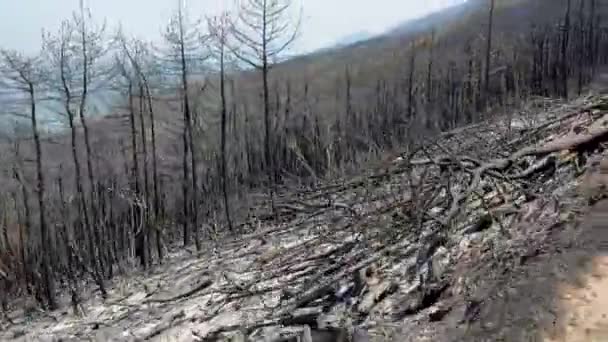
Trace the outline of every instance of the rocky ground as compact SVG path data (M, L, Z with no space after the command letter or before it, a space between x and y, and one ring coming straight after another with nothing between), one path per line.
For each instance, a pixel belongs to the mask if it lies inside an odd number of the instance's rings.
M168 261L149 272L133 272L112 282L108 299L103 303L93 291L82 307L82 315L76 315L69 306L54 313L37 312L26 300L14 304L14 310L0 321L0 340L198 341L233 340L269 341L339 327L347 333L364 334L370 341L591 341L608 339L608 222L608 202L604 199L608 182L608 96L591 94L567 103L537 99L518 112L498 119L448 132L361 175L313 189L285 189L276 200L281 222L263 219L269 215L261 208L239 238L221 238L207 244L202 254L183 251L175 252Z

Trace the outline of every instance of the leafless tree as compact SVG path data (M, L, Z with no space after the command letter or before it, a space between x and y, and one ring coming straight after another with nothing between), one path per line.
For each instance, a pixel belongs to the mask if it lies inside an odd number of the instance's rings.
M209 31L213 38L213 44L215 56L219 62L220 70L220 76L221 126L221 139L220 144L222 188L224 203L225 214L228 225L230 231L233 231L233 227L230 210L227 185L228 181L227 168L226 144L227 136L227 114L226 91L226 69L225 71L227 45L229 36L230 22L229 13L225 13L220 16L212 18L208 20L209 26Z
M409 121L413 120L414 116L414 109L415 105L414 100L415 85L416 81L415 79L416 67L417 48L413 43L410 49L410 51L408 78L408 101L407 120Z
M237 22L232 24L232 35L237 45L230 45L231 50L237 58L249 66L261 72L262 82L264 114L264 153L270 192L271 204L274 212L274 190L275 184L273 176L275 172L271 154L271 136L269 80L269 73L273 64L277 62L285 51L289 48L298 36L301 18L301 13L295 21L292 14L295 4L294 0L246 0L239 13Z
M568 49L570 41L571 19L571 0L567 0L567 4L565 14L563 26L563 30L561 50L561 70L563 95L564 99L569 97L568 80L569 82L569 64L567 60L568 58Z
M137 199L144 197L143 203L147 201L145 191L142 191L142 184L145 189L146 185L141 183L140 176L140 167L138 153L138 132L136 126L136 122L135 89L137 86L137 76L133 68L130 68L126 57L116 57L116 66L119 71L123 81L119 88L122 88L127 100L127 110L129 121L131 140L131 157L132 161L131 174L131 179L135 190L134 194ZM131 229L135 234L135 253L140 259L141 264L145 269L149 265L148 238L149 221L145 219L147 211L146 204L138 202L133 207L138 213ZM141 127L139 134L144 135L145 127ZM140 222L140 217L145 218ZM141 142L145 146L145 140Z
M70 43L70 47L73 51L73 61L77 64L70 66L77 68L79 81L76 88L80 92L77 101L78 115L83 131L88 181L89 181L92 226L91 231L97 243L92 244L93 259L95 272L103 274L106 267L103 259L100 245L102 241L102 230L101 218L95 205L98 201L96 197L97 191L97 183L95 179L93 163L93 153L91 143L91 136L87 119L88 113L92 108L91 100L94 93L105 87L109 69L102 64L109 48L105 31L106 27L105 22L100 26L94 24L90 9L85 7L84 0L79 0L79 12L73 14L71 25L74 31L73 39Z
M45 185L43 173L43 167L41 142L39 130L37 107L38 95L38 89L41 85L42 71L39 66L40 62L38 56L34 57L26 57L15 51L0 50L0 71L3 77L0 80L0 84L4 86L26 95L27 103L29 103L29 113L22 115L30 119L31 124L32 136L34 141L36 160L36 173L37 183L36 190L39 208L40 246L46 246L42 248L42 272L46 297L50 309L53 310L58 306L55 297L55 288L54 279L50 263L51 256L55 251L51 250L51 246L47 220L47 214L45 198Z
M435 44L436 28L432 28L430 36L429 49L429 54L427 72L426 91L427 103L430 104L433 102L433 91L432 93L433 87L432 81L433 73L433 64L435 56L434 54Z
M19 199L16 191L13 194L13 199L15 206L15 210L17 213L17 220L19 225L23 225L23 229L20 229L19 236L21 251L21 261L23 264L25 278L27 287L45 285L40 283L38 278L37 280L34 275L37 271L37 267L32 267L36 257L35 251L30 248L31 235L33 226L32 215L32 211L29 198L29 193L25 178L23 174L24 167L20 149L20 143L19 139L15 139L12 148L14 152L14 161L12 167L12 173L13 177L18 184L21 191L21 196L23 211L23 215L20 214ZM39 296L40 292L35 294Z
M153 57L150 50L144 42L134 39L129 42L122 32L118 33L116 40L121 49L124 53L138 77L140 84L140 99L145 99L145 103L140 103L140 114L143 113L143 108L146 107L149 115L152 156L152 189L154 198L153 203L153 209L154 217L157 222L160 220L160 196L159 189L158 156L156 140L157 135L155 114L150 76L152 74L151 65ZM157 254L160 262L163 256L162 239L160 228L157 224L155 228ZM144 119L142 115L140 119L142 127L142 146L144 150L144 158L145 172L147 172L147 164L148 154L146 150L146 140ZM147 189L149 183L145 181Z
M201 248L199 234L199 213L197 166L197 154L194 150L193 133L193 121L190 97L190 86L192 74L199 68L206 58L200 50L200 41L199 22L191 22L188 16L183 2L178 0L177 10L166 29L164 36L166 42L169 47L169 59L176 67L175 73L178 77L181 86L180 90L184 125L183 138L183 181L182 185L184 205L183 212L184 216L183 229L183 239L184 245L188 245L190 241L191 228L189 224L193 224L193 233L197 250ZM189 178L188 164L190 165L191 183ZM192 191L190 200L190 187ZM190 163L188 163L188 155L190 159Z
M79 94L77 101L78 103L78 116L83 129L84 140L86 155L87 175L89 180L91 201L95 201L95 187L96 183L94 175L93 160L93 156L91 144L91 138L87 121L88 111L92 108L91 101L93 93L103 88L107 80L108 69L101 64L109 49L108 42L105 31L106 29L105 21L100 27L94 24L91 12L89 8L85 7L84 0L79 0L79 12L73 14L71 24L74 31L73 39L70 43L70 47L73 51L73 62L77 64L70 67L76 68L80 79L77 83L77 87ZM92 205L93 220L98 220L96 211Z
M490 73L491 63L492 49L492 45L494 25L495 0L490 0L490 6L488 16L488 22L487 40L485 62L485 70L484 97L484 101L487 102L487 98L489 95Z
M101 239L92 219L91 214L91 207L87 201L83 179L81 173L81 163L78 150L77 131L76 119L78 115L82 121L86 105L82 103L86 98L88 92L79 80L84 80L88 84L90 75L88 71L91 66L91 61L84 63L89 65L85 68L79 58L79 54L75 47L74 42L77 38L77 30L72 22L64 21L57 35L44 34L44 52L47 58L49 70L48 85L51 96L60 103L62 108L59 112L67 117L71 135L71 149L74 166L76 191L78 197L79 211L82 216L82 229L85 234L87 246L91 254L89 258L94 276L102 295L107 295L104 287L98 248L97 244ZM90 165L89 182L93 181L92 174L92 155L87 153L87 164ZM87 45L87 36L85 32L85 48ZM82 91L81 95L77 95L79 87ZM79 65L82 73L78 74ZM92 149L89 144L88 150ZM95 185L90 183L91 188ZM91 196L91 200L95 197Z

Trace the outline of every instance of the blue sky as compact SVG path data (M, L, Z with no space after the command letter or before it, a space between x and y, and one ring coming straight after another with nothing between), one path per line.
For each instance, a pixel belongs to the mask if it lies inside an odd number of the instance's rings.
M299 53L306 52L331 45L343 37L359 32L380 33L406 20L422 16L449 3L462 2L462 0L300 0L304 11L302 33L293 51ZM0 0L0 11L2 18L0 25L0 47L32 52L39 48L42 29L55 30L63 19L68 18L72 10L78 8L78 0ZM110 26L116 26L121 23L127 32L144 39L157 40L160 36L160 30L167 22L178 0L84 0L93 12L96 20L101 21L105 19ZM191 18L217 14L224 9L232 7L235 0L186 0Z

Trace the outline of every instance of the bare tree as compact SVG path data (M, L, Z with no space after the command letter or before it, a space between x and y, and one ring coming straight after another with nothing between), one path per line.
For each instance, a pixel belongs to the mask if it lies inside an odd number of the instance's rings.
M176 66L176 75L179 79L184 126L183 137L183 180L182 187L184 202L183 213L184 211L183 235L184 245L188 245L190 241L190 223L192 223L195 243L198 251L201 247L199 236L199 213L197 166L197 154L194 150L193 133L193 121L190 98L190 79L197 69L207 57L200 50L200 41L199 22L191 23L186 13L186 9L182 1L178 0L177 10L166 29L164 36L166 42L169 46L170 61ZM188 164L190 165L191 183L189 177ZM189 190L190 186L192 189L191 200ZM190 163L188 163L188 155L190 159ZM189 221L192 216L192 222Z
M143 113L143 108L147 107L149 117L152 154L152 184L154 197L153 206L154 219L158 222L160 219L160 197L159 190L158 157L156 141L156 125L155 114L150 79L151 68L149 65L153 57L145 43L138 40L132 40L129 43L121 31L116 38L117 42L128 59L130 64L137 74L140 84L140 97L146 100L146 103L140 103L140 113ZM157 224L155 228L157 254L160 262L163 256L161 227ZM144 165L147 165L148 154L145 146L146 144L144 120L143 115L140 119L142 127L142 146L144 149ZM147 189L149 183L145 181Z
M79 91L78 102L78 116L83 129L83 133L86 153L87 175L89 179L91 201L95 201L95 181L92 156L91 139L89 129L87 122L87 112L91 107L90 99L93 92L102 88L107 80L104 75L109 71L99 66L108 50L107 41L105 34L105 22L100 26L93 25L92 15L89 8L85 8L84 0L79 0L79 12L73 14L72 24L75 33L72 38L71 47L74 51L74 62L76 62L80 80L77 87ZM97 221L97 214L93 208L93 219Z
M144 111L146 106L144 102L145 97L143 81L138 77L139 89L139 111L140 133L143 158L143 173L144 177L143 188L144 204L143 209L145 212L144 219L145 217L145 223L143 235L143 244L142 248L144 263L144 268L148 268L151 264L151 251L150 247L151 235L150 222L151 224L149 207L150 205L149 197L150 191L149 175L148 166L149 162L147 147L147 138Z
M18 202L19 199L16 191L13 195L18 222L25 229L20 229L20 234L19 238L21 247L21 261L23 264L26 285L30 291L30 285L40 285L38 280L35 276L37 270L31 266L32 258L35 258L35 252L29 248L30 238L33 226L31 209L29 197L29 192L23 174L24 167L20 153L20 140L16 138L12 147L14 151L14 161L12 169L13 178L18 182L21 193L21 198L24 211L23 216L21 215Z
M599 19L599 15L596 13L597 9L597 0L591 0L591 3L589 7L588 30L588 45L587 49L590 57L589 60L592 66L591 73L593 74L597 66L598 47L596 43L596 38L600 38L596 33L596 27L600 25L598 25Z
M134 89L137 85L137 76L133 70L128 65L127 58L116 57L116 65L124 83L118 86L124 90L127 101L127 109L128 114L131 139L132 166L130 171L131 175L131 181L134 186L135 192L134 194L136 199L140 199L146 193L142 189L142 183L140 179L140 167L138 153L138 134L136 126L135 90ZM138 213L135 217L132 229L135 234L135 253L140 259L141 266L145 268L149 265L148 244L148 222L146 219L146 205L137 200L133 208ZM140 134L144 134L145 127L141 127ZM148 198L144 198L142 202L146 202ZM143 184L144 189L147 184Z
M561 50L561 63L562 89L562 95L565 99L569 97L569 91L568 87L569 75L568 50L570 37L571 21L571 0L567 0L567 4L563 26L563 30Z
M266 170L270 189L271 204L274 212L274 190L275 184L273 175L275 171L272 163L271 152L269 74L272 66L292 44L298 36L301 18L301 13L294 24L292 12L295 2L291 0L247 0L242 6L239 13L237 22L232 24L232 34L238 46L230 46L231 50L238 59L257 70L261 71L263 96L264 116L264 154Z
M485 66L484 101L487 105L487 100L489 95L490 73L491 64L492 48L493 33L494 25L494 20L495 0L490 0L490 6L488 16L488 32L486 37L487 41L485 61Z
M221 139L220 143L222 190L224 202L225 215L228 225L230 231L234 231L230 213L230 209L227 185L227 158L226 154L227 116L226 89L226 74L225 70L227 43L228 43L230 24L230 18L228 13L225 13L220 16L208 20L209 26L209 31L214 39L213 40L214 53L219 62L220 70L221 128Z
M436 29L432 28L430 36L429 47L429 54L427 70L426 91L427 103L432 105L433 97L433 86L432 82L434 55Z
M410 49L409 67L408 76L408 100L407 121L410 121L414 119L414 103L415 81L416 83L415 76L416 66L417 48L413 43Z
M108 50L107 41L105 34L105 22L100 26L94 26L91 11L84 4L84 0L79 0L79 13L74 13L71 24L74 31L73 39L70 43L70 47L73 51L73 60L76 64L69 67L76 67L80 80L76 84L79 94L77 98L78 116L83 130L88 182L89 180L90 205L92 224L91 228L92 235L97 243L92 243L92 259L97 273L103 273L106 268L103 262L101 247L102 241L100 216L95 206L97 202L96 193L97 182L95 180L93 164L93 154L91 144L91 136L87 121L88 111L91 107L91 100L93 93L105 85L107 70L100 65Z
M40 244L42 251L42 273L44 284L46 298L50 309L53 310L58 306L55 297L55 290L54 279L50 263L50 259L54 252L51 248L50 239L47 222L47 213L45 199L45 185L43 173L42 150L38 122L38 116L36 104L38 100L38 94L37 90L40 85L42 70L37 66L40 64L38 57L26 57L15 51L0 50L0 70L5 81L3 85L22 93L26 94L29 105L29 114L23 116L30 118L31 127L35 150L36 160L37 196L39 209Z
M577 64L578 73L577 82L577 94L579 97L582 93L582 87L583 89L585 74L584 76L585 66L584 68L585 58L590 51L585 51L586 46L587 48L586 42L587 36L585 33L586 26L585 19L585 0L579 0L578 16L577 21L577 33L578 37L577 56L578 59Z
M76 31L73 24L68 21L64 21L57 35L44 34L44 52L46 56L50 73L47 78L49 90L52 98L60 103L62 108L59 112L67 117L70 130L70 142L75 175L74 181L78 200L79 212L81 216L81 228L85 235L86 243L90 253L89 259L91 263L93 275L103 296L107 295L103 281L97 250L98 244L101 239L97 233L90 216L91 212L86 198L81 170L81 163L78 150L76 116L84 113L84 108L82 104L82 98L75 94L79 84L77 72L78 60L78 53L75 49L74 40ZM86 79L88 84L88 76L81 79ZM89 177L93 174L91 170ZM75 107L79 108L78 112Z

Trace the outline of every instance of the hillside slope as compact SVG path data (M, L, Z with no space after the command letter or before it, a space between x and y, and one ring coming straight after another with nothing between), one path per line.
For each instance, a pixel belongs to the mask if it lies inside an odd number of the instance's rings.
M206 84L192 83L191 106L195 125L190 142L179 91L167 94L166 75L149 71L154 94L134 95L113 115L90 122L91 146L84 146L82 129L76 128L74 149L67 133L44 137L40 164L30 137L0 145L0 207L7 209L0 213L0 300L3 307L0 339L25 339L46 334L75 338L119 336L123 340L158 339L193 341L244 330L254 340L309 328L316 334L329 333L327 325L369 334L376 340L458 339L529 340L545 332L559 335L562 321L552 318L560 307L557 294L582 268L555 269L554 261L568 264L574 255L591 258L602 236L593 232L597 219L591 214L591 231L578 224L590 204L604 196L601 161L606 137L606 78L600 66L608 64L608 36L594 14L574 20L570 31L562 30L563 2L550 0L504 1L496 11L493 47L487 65L486 12L484 6L438 27L435 34L384 36L345 48L287 61L271 69L269 126L265 126L259 74L246 71L229 74L226 120L220 119L217 80L210 77ZM226 167L220 163L222 122L227 125ZM54 296L61 296L59 310L40 314L37 305L51 307ZM191 251L191 233L196 233L197 251ZM82 162L81 178L76 171L77 156ZM150 138L155 123L156 141Z
M608 93L582 97L569 103L533 102L509 119L493 120L448 132L409 155L398 156L380 168L311 190L283 191L277 204L286 220L275 226L263 221L251 221L238 239L222 239L206 244L205 252L195 257L183 251L173 254L167 263L148 273L132 273L115 281L105 303L91 294L82 306L84 317L75 316L69 308L48 315L33 311L27 303L17 303L1 322L0 338L21 341L46 338L114 340L197 341L245 333L254 341L296 334L308 325L315 334L336 326L366 334L373 341L479 341L492 340L527 341L549 336L557 341L570 332L569 299L563 302L559 296L564 286L579 286L589 269L580 265L592 265L608 243L603 199L608 181L605 171L608 155L604 148L608 138ZM600 336L601 330L588 329L589 333ZM264 204L256 217L263 217ZM592 279L608 276L603 273Z

